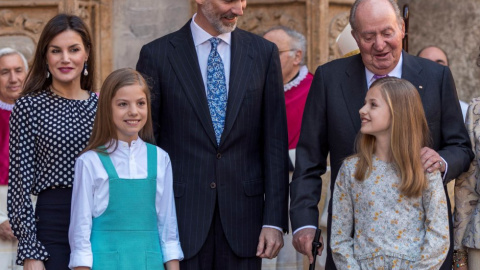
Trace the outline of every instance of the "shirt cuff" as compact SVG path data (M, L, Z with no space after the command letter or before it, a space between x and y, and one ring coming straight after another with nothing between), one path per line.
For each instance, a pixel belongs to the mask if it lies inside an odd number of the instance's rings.
M283 231L282 228L276 226L268 225L263 225L262 228L271 228L279 230L283 235Z
M294 234L303 229L309 228L316 229L317 229L317 227L312 225L305 225L307 226L303 226L295 230L293 233Z
M442 174L442 179L445 184L445 178L447 174L448 170L448 164L443 157L440 156L443 161L445 165L445 170Z
M70 259L68 267L73 270L76 267L82 267L80 266L92 268L93 264L93 256L91 252L85 251L75 251L70 254Z
M179 260L179 261L183 260L184 256L183 252L181 248L180 242L176 241L171 241L173 242L169 242L162 244L162 252L164 263L165 263L172 260Z
M8 217L6 215L2 215L2 212L0 212L0 224L1 224L6 221L8 221Z
M48 253L43 245L38 240L34 238L35 239L29 239L27 240L23 239L19 240L18 248L17 253L17 258L16 263L19 265L23 265L25 259L31 259L44 261L48 259L50 255Z

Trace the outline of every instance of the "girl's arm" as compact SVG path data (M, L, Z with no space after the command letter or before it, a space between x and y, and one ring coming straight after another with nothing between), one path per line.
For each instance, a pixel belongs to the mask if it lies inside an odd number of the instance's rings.
M37 238L36 231L36 225L32 201L30 196L32 184L36 182L35 173L36 162L34 121L37 117L33 111L36 106L30 102L29 98L20 98L16 103L11 115L10 120L9 155L9 188L7 198L7 208L10 224L14 234L18 238L17 264L23 265L25 259L30 259L44 261L50 256L42 244Z
M156 205L158 228L164 262L168 262L172 260L182 260L184 256L180 244L178 230L174 197L173 188L173 180L171 163L167 153L157 147L157 158L158 162L157 167L157 182Z
M448 253L450 244L449 229L447 199L443 185L443 181L439 172L428 174L429 184L428 182L428 187L423 193L422 197L424 212L425 210L425 224L424 222L425 234L424 241L421 248L420 260L412 265L413 269L440 269Z
M167 262L166 263L166 270L178 270L180 269L179 265L179 261L177 260L171 260Z
M88 167L89 162L88 157L84 154L78 158L75 164L75 169L71 208L71 216L69 230L69 242L71 250L69 266L70 268L85 267L85 269L91 269L93 262L93 255L92 255L90 239L92 225L93 201L94 177ZM90 151L85 154L92 153Z
M353 173L346 168L346 162L344 162L339 172L335 183L332 206L332 212L334 213L332 217L331 242L332 255L336 266L339 269L360 269L360 266L354 258L354 241L352 237L353 232L354 216L351 189L349 182Z

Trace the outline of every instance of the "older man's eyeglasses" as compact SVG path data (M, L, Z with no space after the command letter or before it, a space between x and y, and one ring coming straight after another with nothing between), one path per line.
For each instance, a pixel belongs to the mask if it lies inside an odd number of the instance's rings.
M296 51L296 49L288 49L284 50L279 50L279 54L285 52Z

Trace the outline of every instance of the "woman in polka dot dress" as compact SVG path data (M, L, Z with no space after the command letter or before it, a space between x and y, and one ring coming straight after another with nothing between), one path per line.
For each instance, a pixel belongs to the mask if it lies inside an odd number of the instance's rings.
M94 54L91 37L86 25L78 16L61 14L51 19L45 26L38 43L33 64L26 81L22 96L16 103L10 118L10 148L9 187L7 205L12 229L19 242L18 246L17 263L27 269L63 270L68 268L70 250L68 240L68 232L75 159L89 141L97 106L97 95L91 91L94 80ZM37 206L34 212L29 194L38 195Z
M406 80L390 77L375 81L366 95L365 104L360 110L361 126L360 133L357 139L357 154L345 160L339 172L334 188L331 244L333 259L338 270L349 269L376 270L381 269L404 270L439 269L447 255L449 247L449 235L448 212L442 178L439 172L425 173L422 165L421 149L429 143L429 132L420 97L415 87Z

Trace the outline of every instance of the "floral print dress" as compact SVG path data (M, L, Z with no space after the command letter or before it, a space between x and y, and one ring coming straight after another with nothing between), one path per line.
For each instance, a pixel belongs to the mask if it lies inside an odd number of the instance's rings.
M410 198L401 194L399 188L401 179L400 173L394 164L385 162L373 156L373 169L368 178L361 182L355 179L354 175L358 158L354 157L345 160L339 172L334 188L331 245L333 256L337 269L439 269L447 255L450 241L449 236L448 213L446 198L442 180L439 171L428 175L428 187L419 198Z

